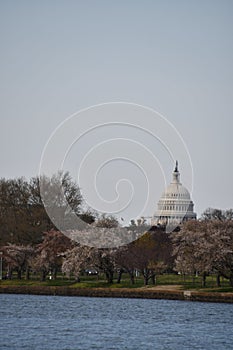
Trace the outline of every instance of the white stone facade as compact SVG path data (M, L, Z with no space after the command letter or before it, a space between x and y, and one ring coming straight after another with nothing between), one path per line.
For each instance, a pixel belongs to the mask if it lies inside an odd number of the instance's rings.
M151 224L156 225L179 224L187 220L196 219L196 213L194 213L194 205L191 199L189 191L181 184L180 179L180 174L178 170L178 162L176 162L176 166L173 175L173 179L162 195L158 203L158 207L156 212L152 218Z

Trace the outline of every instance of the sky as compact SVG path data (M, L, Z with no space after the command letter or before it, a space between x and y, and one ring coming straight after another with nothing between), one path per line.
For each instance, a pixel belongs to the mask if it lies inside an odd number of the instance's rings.
M101 136L91 134L74 149L66 166L76 178L81 158L88 154L88 142L93 148L114 135L132 138L151 149L158 161L150 168L150 160L144 164L153 179L149 194L150 203L143 215L152 215L156 208L157 202L165 184L170 182L175 160L178 157L182 183L190 190L198 217L208 207L225 209L233 207L232 163L233 133L233 2L229 0L184 1L180 0L150 1L125 0L41 1L0 1L0 92L0 122L0 177L11 178L23 176L29 178L38 174L42 153L46 144L58 126L80 110L110 102L125 102L139 106L145 106L156 111L165 118L167 125L173 125L175 142L178 131L190 156L190 161L184 160L180 150L173 149L173 157L167 157L157 142L155 146L147 135L137 134L129 128L121 126L103 130ZM128 180L121 184L123 193L130 198L132 193L137 195L131 202L129 213L119 212L125 220L138 215L138 205L145 202L146 185L142 185L142 168L138 178L132 163L123 159L123 148L119 157L99 180L98 192L109 201L115 199L117 179L135 178L134 193L126 186ZM88 205L94 199L89 192L91 185L89 175L92 169L83 174L83 195L88 197ZM140 121L141 129L144 123L147 130L154 127L142 112ZM85 113L76 122L75 128L85 130ZM102 123L102 114L98 111L92 116L96 123ZM109 122L119 122L118 117L110 113ZM134 147L133 156L141 153ZM101 162L105 162L100 155L96 157ZM121 114L121 122L128 119ZM129 146L125 145L124 149L128 151Z

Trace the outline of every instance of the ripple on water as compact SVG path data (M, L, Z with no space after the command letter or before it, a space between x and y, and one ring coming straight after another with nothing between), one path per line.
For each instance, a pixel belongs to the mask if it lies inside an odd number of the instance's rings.
M233 339L232 328L232 314L233 304L207 303L189 302L165 300L96 298L20 295L13 295L1 294L0 299L1 310L0 317L0 349L9 350L23 349L28 350L85 350L94 349L109 350L113 349L142 350L157 349L161 350L192 349L219 350L232 348Z

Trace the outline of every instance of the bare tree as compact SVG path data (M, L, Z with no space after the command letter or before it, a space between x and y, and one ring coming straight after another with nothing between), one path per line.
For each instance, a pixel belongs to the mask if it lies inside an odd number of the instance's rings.
M231 209L225 210L213 208L208 208L202 213L201 218L203 220L217 220L222 221L233 220L233 210Z
M119 226L119 222L118 221L114 216L105 214L100 215L102 216L97 217L96 221L94 225L97 227L102 228L115 228Z
M38 177L31 178L29 182L23 178L14 179L12 180L0 179L0 245L4 245L9 242L17 244L36 244L42 241L42 233L51 229L55 229L54 223L52 222L54 210L59 216L61 221L67 220L66 225L72 225L69 221L70 217L69 213L71 212L75 215L83 215L86 213L81 211L82 197L78 185L73 181L68 173L60 172L50 178L43 176L39 179ZM46 211L41 196L40 189L43 189L43 195L46 200L46 204L49 208L50 217Z

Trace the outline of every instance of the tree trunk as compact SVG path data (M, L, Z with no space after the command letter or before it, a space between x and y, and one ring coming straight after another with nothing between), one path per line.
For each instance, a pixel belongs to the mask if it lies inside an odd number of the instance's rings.
M113 282L113 271L107 271L106 274L107 283L112 284Z
M143 273L144 281L144 285L148 285L149 283L149 277L150 279L149 275L149 271L146 269L144 269Z
M12 279L12 269L10 268L8 268L7 275L7 279L11 279L10 280Z
M143 272L145 273L143 274L144 280L144 284L145 286L149 284L149 278L148 273Z
M216 281L217 287L221 287L220 276L219 272L216 277Z
M192 277L192 284L195 285L195 276L197 275L193 274Z
M53 280L56 280L57 274L57 268L53 268L52 275Z
M26 272L25 279L28 280L30 279L30 270L28 266L26 269Z
M123 273L123 269L119 269L118 273L117 282L118 284L121 283L121 278Z
M152 283L154 285L156 285L156 276L154 273L151 277Z
M22 273L21 269L18 269L17 273L17 277L20 281L22 277Z
M44 282L46 278L46 272L44 269L41 273L41 281Z
M202 287L205 288L206 286L206 276L207 276L206 272L203 272L202 279Z
M135 284L134 272L132 271L133 272L129 272L131 284Z
M232 272L229 279L230 285L232 288L233 286L233 274Z

